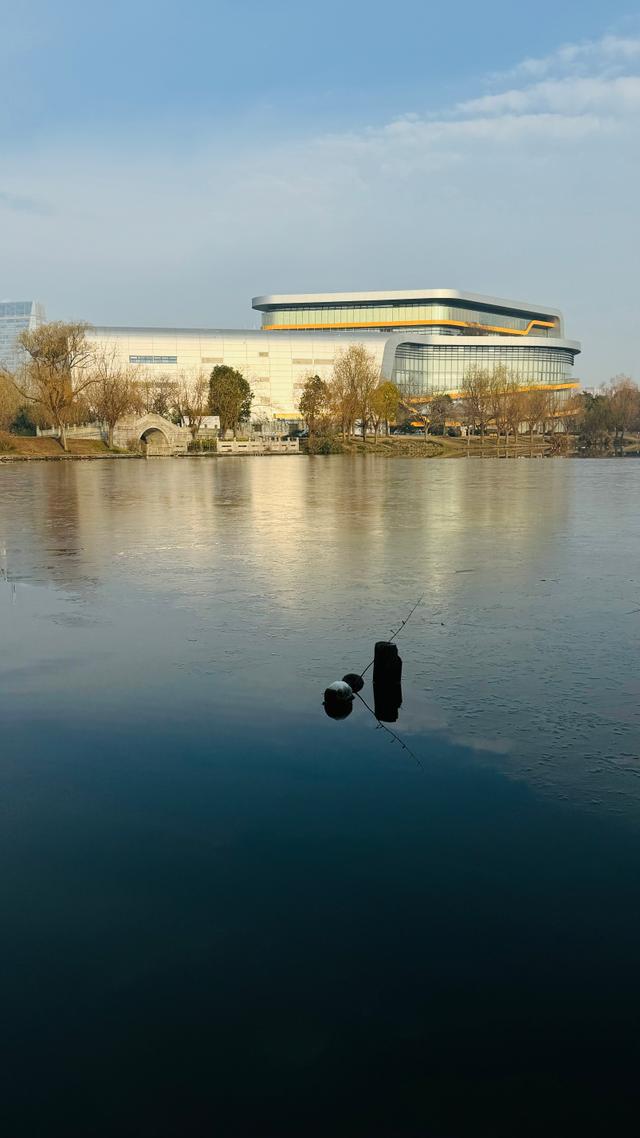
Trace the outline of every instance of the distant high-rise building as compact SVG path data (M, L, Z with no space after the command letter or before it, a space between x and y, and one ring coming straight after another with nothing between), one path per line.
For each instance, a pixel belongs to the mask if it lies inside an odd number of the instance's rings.
M19 364L21 355L17 342L17 337L22 331L37 328L45 319L44 307L39 303L34 301L0 301L0 363L9 368L14 368Z

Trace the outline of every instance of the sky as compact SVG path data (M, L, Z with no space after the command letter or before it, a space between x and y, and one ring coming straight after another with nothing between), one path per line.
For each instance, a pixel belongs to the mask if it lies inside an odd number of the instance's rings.
M250 297L273 292L454 288L559 307L565 314L567 336L583 343L575 374L590 386L623 372L640 379L640 341L635 331L639 297L640 19L637 4L539 0L535 7L490 0L442 5L423 0L386 1L218 0L77 2L0 0L0 299L41 299L51 319L83 318L95 324L258 327Z

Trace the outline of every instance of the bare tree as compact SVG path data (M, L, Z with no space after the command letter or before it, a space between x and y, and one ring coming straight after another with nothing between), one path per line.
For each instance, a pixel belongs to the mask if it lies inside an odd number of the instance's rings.
M114 428L122 417L140 407L141 400L137 380L138 376L135 368L122 362L115 348L102 350L96 355L94 365L95 382L89 392L89 405L93 416L106 426L108 446L113 447Z
M94 349L87 339L88 324L81 322L70 323L52 322L21 332L17 341L26 354L26 361L13 375L5 371L22 397L39 408L43 417L58 431L62 449L67 450L67 425L73 421L84 393L95 381L92 365Z
M352 432L356 418L360 417L362 422L363 438L366 432L366 426L370 416L371 396L380 379L379 370L374 357L363 345L354 344L338 356L334 365L332 381L330 385L331 397L335 415L341 423L343 437Z
M500 441L502 434L507 432L507 395L509 383L509 374L505 365L497 365L490 374L489 385L489 395L490 417L495 424L496 430L496 454L499 455L500 449Z
M505 390L504 403L506 438L505 454L508 458L508 447L509 433L513 434L514 444L514 453L517 454L518 433L526 416L525 402L526 398L523 386L517 376L512 375L508 377Z
M425 440L428 438L430 423L428 411L430 395L425 394L423 401L418 402L418 397L408 397L402 401L402 408L406 417L405 421L405 425L420 426L424 433Z
M543 422L543 430L546 434L547 430L552 436L555 435L558 422L559 412L559 395L557 391L547 388L546 391L546 397L545 418Z
M367 427L370 421L373 395L380 381L380 370L374 356L361 346L357 346L362 348L355 363L357 407L361 424L363 441L366 437Z
M476 428L476 419L474 402L465 392L458 400L456 404L457 414L465 429L467 442L467 457L470 453L470 448L471 434Z
M9 429L19 409L20 401L19 394L8 373L4 373L0 370L0 429L5 430Z
M451 416L453 408L453 401L450 395L445 393L441 393L431 397L428 407L428 418L427 420L429 428L433 433L440 433L445 434L447 418Z
M174 397L174 407L183 425L189 428L193 440L195 441L202 427L203 421L209 412L209 377L205 372L199 371L195 376L181 375L176 383Z
M139 372L136 384L139 402L140 413L155 414L168 419L174 414L177 396L177 382L173 376L165 374L154 376L146 372Z
M396 419L401 399L400 391L393 382L385 380L376 387L372 394L370 404L370 413L374 428L374 439L377 444L377 437L381 422L385 422L387 435L389 431L389 421Z
M463 404L465 421L475 429L480 431L481 443L481 453L484 453L484 439L487 426L491 418L491 395L492 385L491 374L488 370L480 368L472 368L465 374Z
M318 425L326 415L329 406L330 394L328 385L317 375L309 375L305 380L299 402L299 410L308 427L310 442L314 438Z
M529 457L533 456L533 437L534 431L538 426L542 429L547 416L548 404L548 392L544 388L532 386L526 392L524 398L524 417L527 421L529 438Z
M623 446L625 432L640 425L640 393L638 387L628 376L619 375L612 380L607 393L608 397L611 417L611 423L614 430L614 447L619 449Z

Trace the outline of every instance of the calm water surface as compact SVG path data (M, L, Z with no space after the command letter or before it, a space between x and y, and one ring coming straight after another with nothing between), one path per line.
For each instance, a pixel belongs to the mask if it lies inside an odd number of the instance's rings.
M640 590L638 509L640 465L631 461L393 461L318 457L10 465L0 468L0 794L3 1133L19 1138L110 1136L437 1136L619 1133L637 1102L640 820ZM405 696L397 728L409 751L383 732L361 704L342 724L327 720L320 705L325 684L369 662L374 640L387 637L421 594L425 598L400 638Z

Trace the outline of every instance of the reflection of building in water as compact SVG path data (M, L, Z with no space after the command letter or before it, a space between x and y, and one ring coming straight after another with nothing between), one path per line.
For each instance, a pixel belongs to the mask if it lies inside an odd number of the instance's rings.
M300 611L300 597L315 586L331 589L337 613L342 609L346 582L359 589L359 607L377 590L392 601L389 619L395 619L396 597L403 608L425 590L428 604L436 605L450 597L454 571L477 567L498 548L505 567L514 559L533 555L548 534L565 528L570 507L572 484L561 463L383 461L324 457L306 461L291 457L151 462L63 463L11 467L3 473L17 488L0 502L0 545L6 545L11 575L86 588L108 571L114 557L155 567L171 555L175 571L232 566L238 581L253 581L254 597L269 596L287 621ZM344 613L348 626L358 627L359 612ZM367 635L378 626L375 619L368 622Z
M308 461L286 458L160 460L98 463L67 463L15 466L4 472L17 488L0 502L0 545L6 546L9 572L14 579L47 582L85 593L102 580L135 574L137 588L158 588L191 574L192 589L209 589L214 604L223 590L246 595L246 620L259 626L267 610L290 629L303 629L315 615L306 609L306 596L329 594L334 625L367 645L372 635L389 634L379 619L392 623L424 592L426 610L436 613L460 594L459 622L467 619L464 584L471 584L471 576L456 577L456 570L480 569L498 559L504 570L520 579L552 534L564 531L571 511L572 484L562 463L451 462L389 461L320 457ZM358 665L358 660L344 660L344 670Z
M565 392L578 385L572 379L573 362L580 349L579 343L565 339L562 314L556 309L445 289L429 289L398 292L331 293L259 296L253 299L253 307L261 316L261 330L223 330L208 328L98 327L94 334L98 341L116 349L123 361L158 379L209 372L219 363L238 368L250 382L254 393L253 414L262 419L298 419L298 406L302 386L309 373L329 379L338 354L354 343L363 344L376 360L383 378L394 380L405 396L462 392L469 369L504 366L525 384Z
M410 746L441 732L482 761L553 793L612 800L621 792L637 808L635 775L619 769L637 750L636 617L615 617L638 604L627 566L633 562L632 479L609 511L611 485L602 466L560 461L419 461L320 456L312 458L196 459L11 465L1 470L0 539L10 580L52 584L85 603L70 612L104 620L105 628L89 634L85 646L98 655L106 643L118 669L125 655L153 671L158 653L206 675L215 707L217 676L232 674L243 691L248 670L261 682L320 692L327 680L367 666L373 640L390 636L417 597L425 598L399 640L406 681L400 720ZM610 559L615 517L617 559ZM370 684L362 694L374 707Z

